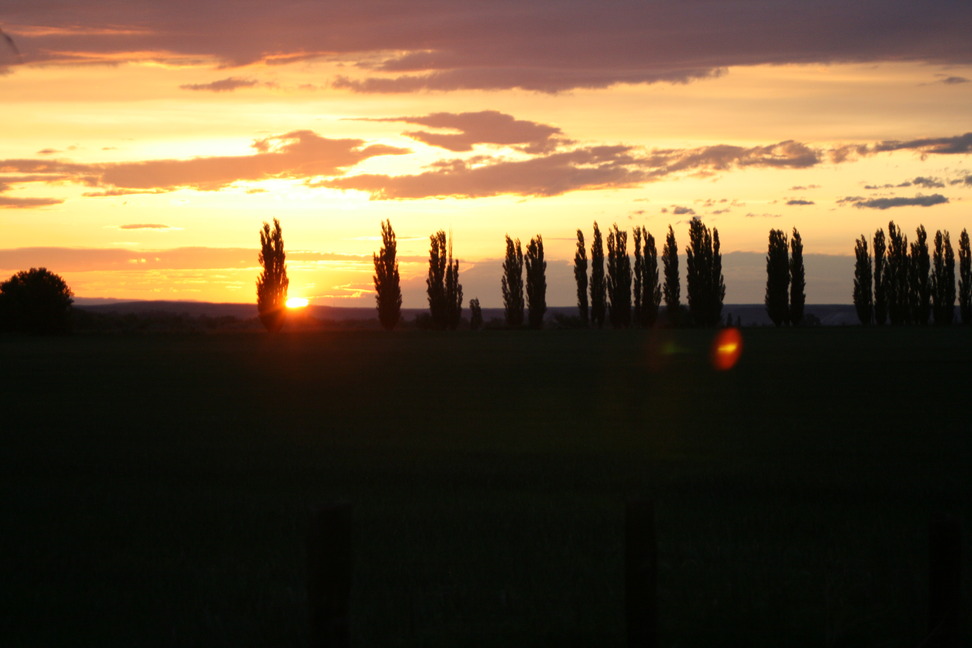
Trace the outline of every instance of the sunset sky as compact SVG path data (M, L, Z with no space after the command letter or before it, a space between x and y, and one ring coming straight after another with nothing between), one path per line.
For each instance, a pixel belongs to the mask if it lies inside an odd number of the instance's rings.
M276 216L283 224L292 294L328 305L373 306L372 255L380 245L380 221L390 219L398 237L406 307L423 308L430 233L451 230L466 297L500 307L500 259L507 233L524 241L542 233L548 262L549 305L575 304L571 266L577 227L590 239L592 225L646 226L659 240L673 224L683 258L689 219L696 215L721 234L728 303L762 303L768 230L798 228L805 244L808 303L851 303L854 240L894 221L912 236L917 225L951 231L953 243L972 220L972 4L965 0L752 1L358 0L354 2L182 0L3 0L0 17L0 276L41 265L63 276L79 298L167 299L254 303L260 225Z

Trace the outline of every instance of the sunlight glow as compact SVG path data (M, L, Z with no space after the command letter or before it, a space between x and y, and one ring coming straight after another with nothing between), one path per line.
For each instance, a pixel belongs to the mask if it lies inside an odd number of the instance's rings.
M287 298L286 305L288 309L297 309L306 307L309 303L308 298L296 297Z
M742 351L742 336L738 329L732 328L728 328L720 331L715 338L712 351L712 361L715 369L724 371L733 368L738 361Z

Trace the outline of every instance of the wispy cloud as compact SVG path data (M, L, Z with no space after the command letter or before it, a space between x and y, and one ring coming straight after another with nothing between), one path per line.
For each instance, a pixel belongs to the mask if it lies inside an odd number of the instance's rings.
M940 194L924 195L919 195L912 197L892 197L868 199L861 197L846 197L839 200L838 203L843 204L849 204L857 208L862 208L884 210L897 207L915 206L926 207L948 203L948 198Z
M261 82L253 79L247 79L235 77L230 77L224 79L202 84L184 84L179 86L181 89L194 91L225 92L229 92L244 88L249 88L261 85Z
M399 122L458 132L407 131L405 135L427 144L455 152L471 151L475 145L485 144L516 147L528 153L542 153L550 151L567 142L564 138L560 128L535 122L515 119L513 116L496 111L481 111L461 113L438 113L417 117L396 117L368 121Z

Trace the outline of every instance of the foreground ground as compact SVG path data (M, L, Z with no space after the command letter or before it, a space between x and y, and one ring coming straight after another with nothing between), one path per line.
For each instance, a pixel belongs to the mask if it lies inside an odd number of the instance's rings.
M967 396L972 368L972 330L872 330L850 327L794 330L746 329L743 358L731 372L715 372L708 363L712 332L563 331L458 333L347 331L270 336L258 334L0 339L0 597L0 636L6 646L178 646L307 645L304 537L309 506L339 499L354 504L353 646L623 646L622 532L624 502L632 497L652 496L657 506L661 643L665 646L918 646L926 629L928 519L941 510L972 520L972 437Z

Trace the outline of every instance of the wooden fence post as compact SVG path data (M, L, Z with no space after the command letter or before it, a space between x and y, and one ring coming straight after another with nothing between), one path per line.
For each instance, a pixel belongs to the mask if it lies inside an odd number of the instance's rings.
M940 515L931 520L929 536L929 636L924 645L937 648L950 648L959 646L959 620L961 589L961 529L958 520L953 517Z
M351 505L344 503L312 508L307 539L308 573L308 598L311 629L311 648L346 648L350 645L349 616L352 569Z
M657 551L654 520L654 508L652 500L637 500L627 502L625 520L625 601L627 644L628 648L654 648L657 644Z

